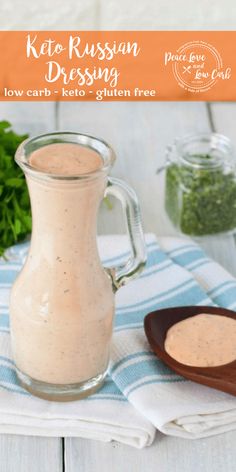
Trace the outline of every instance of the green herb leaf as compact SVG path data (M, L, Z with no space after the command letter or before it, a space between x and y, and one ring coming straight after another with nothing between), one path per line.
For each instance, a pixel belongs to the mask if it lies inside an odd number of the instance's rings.
M21 221L18 219L16 219L14 224L15 228L15 231L16 235L19 235L21 231L22 225L21 226Z
M3 130L11 128L11 125L8 121L4 120L6 121L1 121L0 124L0 130Z
M28 135L18 135L12 130L11 125L8 121L0 121L0 256L2 256L7 248L15 243L24 239L31 230L31 219L30 202L27 187L23 173L14 160L14 155L18 146Z
M25 181L21 178L10 178L5 181L6 186L10 187L17 188L21 187L25 185Z

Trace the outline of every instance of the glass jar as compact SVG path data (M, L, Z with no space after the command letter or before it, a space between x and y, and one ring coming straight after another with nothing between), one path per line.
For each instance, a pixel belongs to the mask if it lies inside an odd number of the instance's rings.
M194 236L210 235L234 231L236 227L236 190L235 157L233 145L228 138L219 134L214 133L210 134L198 134L189 136L176 140L173 145L168 146L166 154L166 175L165 198L165 209L171 221L177 229L186 234Z

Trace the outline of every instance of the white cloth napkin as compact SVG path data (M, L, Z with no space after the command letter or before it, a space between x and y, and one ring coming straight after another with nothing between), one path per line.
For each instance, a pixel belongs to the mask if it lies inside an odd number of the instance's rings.
M9 333L8 304L10 287L21 266L28 248L27 245L16 246L10 250L10 262L0 261L0 432L47 436L76 436L107 441L114 439L140 448L152 443L157 428L167 434L190 438L202 437L236 428L236 399L231 396L186 380L176 374L155 357L150 349L143 330L143 319L146 314L155 309L170 306L197 304L210 305L217 304L233 309L236 305L236 280L216 263L208 259L199 247L189 239L160 238L158 246L154 235L147 235L148 261L147 266L140 278L132 282L118 291L116 315L109 373L106 384L99 392L85 400L67 403L50 402L36 398L26 392L19 386L11 357ZM99 238L100 253L106 266L115 266L127 257L129 247L125 236L105 236Z

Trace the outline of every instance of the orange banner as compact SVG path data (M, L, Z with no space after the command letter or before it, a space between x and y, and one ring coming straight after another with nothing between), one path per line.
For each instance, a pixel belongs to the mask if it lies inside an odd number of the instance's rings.
M190 101L222 100L232 101L236 100L235 72L236 68L236 31L94 31L0 31L0 100L9 101L49 101L59 100L136 101L181 100Z

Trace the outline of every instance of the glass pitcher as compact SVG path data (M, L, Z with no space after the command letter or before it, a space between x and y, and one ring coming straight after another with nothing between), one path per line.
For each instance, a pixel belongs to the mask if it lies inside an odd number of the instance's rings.
M16 153L16 161L25 173L31 201L33 224L31 243L26 262L12 288L10 302L11 343L18 377L22 385L33 394L51 400L64 401L78 399L93 393L102 385L108 366L114 310L114 295L119 288L138 275L144 267L146 259L145 243L141 223L139 205L134 191L123 182L107 175L115 160L114 151L103 141L93 137L76 133L53 133L26 140L21 144ZM103 268L98 253L96 236L97 216L99 206L104 196L113 195L121 201L125 214L131 249L131 256L124 265L114 268ZM53 143L72 143L81 145L96 151L103 160L100 169L81 175L56 175L40 171L32 166L29 161L32 152Z

